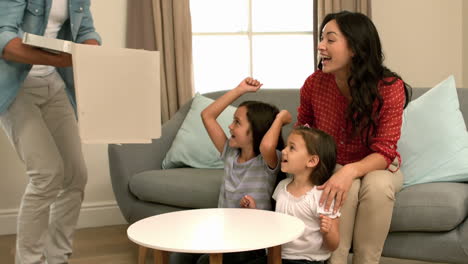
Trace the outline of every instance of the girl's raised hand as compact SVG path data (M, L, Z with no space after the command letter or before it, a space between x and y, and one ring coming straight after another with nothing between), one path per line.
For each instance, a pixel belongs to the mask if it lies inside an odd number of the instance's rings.
M283 126L288 124L292 122L292 117L290 113L287 110L283 109L277 114L277 118L280 118L281 122L282 122Z
M320 214L320 231L322 234L326 234L331 230L332 224L332 219L324 215Z
M253 197L249 196L250 195L245 195L240 201L240 206L243 208L248 208L255 209L256 207L256 203Z
M243 92L255 92L260 89L260 88L263 84L261 83L257 80L250 77L248 77L246 78L236 87L242 89Z

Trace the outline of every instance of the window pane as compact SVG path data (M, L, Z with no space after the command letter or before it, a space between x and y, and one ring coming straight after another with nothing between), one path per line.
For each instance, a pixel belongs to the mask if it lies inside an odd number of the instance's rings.
M275 36L255 36L253 39L253 69L254 77L258 79L263 83L265 88L300 88L303 84L305 80L314 70L314 60L313 56L314 52L313 35L277 35Z
M192 21L192 32L198 33L207 32L232 32L247 31L248 19L248 0L190 0L190 9Z
M252 0L252 12L253 16L252 23L252 28L254 32L291 31L313 31L313 0Z
M241 80L249 75L249 48L247 36L193 36L193 43L194 77L194 84L196 92L204 93L212 91L232 89L239 84Z

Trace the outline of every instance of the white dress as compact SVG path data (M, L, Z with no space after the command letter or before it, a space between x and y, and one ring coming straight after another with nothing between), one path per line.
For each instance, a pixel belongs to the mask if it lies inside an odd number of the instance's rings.
M320 232L320 214L326 215L331 218L335 218L340 216L340 211L334 214L331 209L327 212L325 212L324 208L319 206L319 200L323 190L319 190L315 187L302 196L300 197L296 197L289 193L286 187L292 180L292 178L287 178L279 183L274 192L273 197L276 201L276 211L282 213L297 217L303 221L305 225L304 233L298 238L286 244L282 245L282 259L303 259L313 261L320 261L328 259L332 255L330 251L322 247L323 236Z

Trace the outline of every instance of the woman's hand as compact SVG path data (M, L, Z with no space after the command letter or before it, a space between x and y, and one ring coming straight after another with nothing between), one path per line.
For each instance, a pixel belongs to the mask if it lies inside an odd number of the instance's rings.
M358 176L356 172L353 167L349 164L344 166L331 176L329 180L322 185L316 188L323 191L319 203L321 206L325 204L324 209L328 211L333 201L335 201L333 212L336 213L340 209L347 197L348 192L351 187L353 180Z
M242 90L242 92L255 92L260 89L260 87L264 84L262 84L257 80L250 77L246 77L237 87L237 88Z
M292 122L292 117L290 113L286 110L281 110L277 115L277 119L278 117L281 121L283 126L288 124Z
M240 201L240 206L243 208L249 208L254 209L256 208L256 204L254 198L248 195L245 195Z

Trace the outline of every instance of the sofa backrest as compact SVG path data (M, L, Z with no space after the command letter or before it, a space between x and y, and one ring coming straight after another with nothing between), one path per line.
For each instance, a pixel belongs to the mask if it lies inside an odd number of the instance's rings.
M291 114L293 118L293 122L284 128L283 135L285 138L289 133L293 125L297 120L297 109L299 105L299 89L262 89L255 93L249 93L244 95L233 103L232 105L237 106L242 102L248 100L257 100L270 103L277 106L280 109L287 109ZM468 88L457 88L458 95L460 103L460 108L465 120L465 124L468 124ZM417 98L429 90L429 88L412 88L412 100ZM215 92L204 94L206 96L213 99L217 98L227 91L218 91Z

